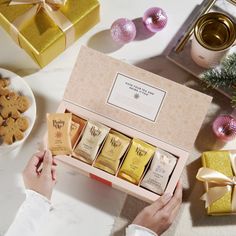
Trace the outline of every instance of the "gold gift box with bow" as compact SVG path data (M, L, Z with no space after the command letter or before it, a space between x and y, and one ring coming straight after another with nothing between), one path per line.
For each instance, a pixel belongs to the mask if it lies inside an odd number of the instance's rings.
M0 0L0 24L10 35L16 42L21 47L38 63L40 67L43 67L51 61L82 35L97 23L99 22L99 2L96 0Z
M207 211L208 215L227 215L236 213L236 190L235 186L236 182L236 151L223 151L214 151L204 152L202 155L202 161L203 167L199 169L196 178L204 183L205 181L206 193L200 198L205 201L205 206L207 207Z

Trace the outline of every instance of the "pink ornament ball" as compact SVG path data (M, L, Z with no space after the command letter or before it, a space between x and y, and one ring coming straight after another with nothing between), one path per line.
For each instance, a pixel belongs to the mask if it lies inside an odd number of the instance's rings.
M119 18L121 19L117 19L112 25L110 30L111 32L112 39L119 44L125 44L130 42L135 39L136 33L136 29L135 25L131 20L124 18Z
M158 7L152 7L154 8L150 8L144 13L143 20L143 21L147 29L152 32L155 33L162 30L166 25L168 20L167 14L166 14L164 10Z
M215 134L220 140L225 142L230 141L236 138L236 119L230 115L219 115L215 120L212 127Z

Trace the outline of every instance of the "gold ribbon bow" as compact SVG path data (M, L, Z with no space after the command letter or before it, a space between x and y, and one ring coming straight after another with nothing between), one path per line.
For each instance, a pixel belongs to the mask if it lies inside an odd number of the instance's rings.
M231 192L232 191L231 203L232 207L232 212L236 212L236 186L235 188L236 182L236 176L230 177L227 176L219 172L209 168L202 167L199 170L196 177L199 180L207 183L211 183L215 185L215 187L210 187L208 191L204 194L202 195L201 200L205 200L205 207L209 206L214 202L223 197L227 192ZM236 173L236 154L230 154L230 159L232 167L234 174Z
M18 17L12 22L11 26L11 34L14 40L19 44L19 41L18 36L20 31L24 26L25 23L29 20L33 18L41 9L45 11L46 13L52 20L65 34L66 38L65 47L67 47L73 43L74 42L75 34L73 23L59 10L61 6L65 6L66 0L11 0L9 5L29 5L29 4L33 5L32 8L31 8L22 15Z

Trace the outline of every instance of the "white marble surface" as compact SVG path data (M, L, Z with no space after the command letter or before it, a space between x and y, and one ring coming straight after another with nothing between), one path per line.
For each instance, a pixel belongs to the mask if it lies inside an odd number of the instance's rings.
M81 45L86 45L117 58L196 89L202 90L197 81L190 75L166 59L165 54L171 46L171 40L194 8L201 0L185 0L181 1L161 0L157 1L153 0L101 0L101 22L51 63L41 70L34 64L27 54L17 47L5 32L0 29L0 66L13 71L24 77L31 87L35 95L38 108L37 121L31 135L21 148L11 153L0 157L0 236L2 236L10 224L19 206L24 198L21 172L27 161L35 150L39 148L42 137L46 130L45 113L55 111L61 99L79 50ZM53 197L55 208L50 217L50 221L42 229L40 235L44 236L85 235L95 235L99 236L114 235L121 235L125 226L144 204L130 197L125 201L126 195L80 175L76 170L65 166L59 166L58 173L58 182ZM195 175L200 162L198 157L201 151L224 147L216 141L211 133L210 124L215 116L222 112L231 112L229 100L216 92L206 91L215 97L215 98L196 143L183 176L183 180L185 188L184 197L184 203L179 216L172 228L165 234L178 236L197 235L234 235L236 219L232 217L214 218L205 216L202 202L198 200L203 187L195 181ZM118 18L123 17L134 19L142 17L144 10L152 6L159 6L166 10L169 17L167 29L149 38L145 38L143 34L139 34L137 40L120 48L110 41L108 29L113 21ZM236 146L236 142L231 142L227 146L231 148ZM140 24L140 18L135 23Z

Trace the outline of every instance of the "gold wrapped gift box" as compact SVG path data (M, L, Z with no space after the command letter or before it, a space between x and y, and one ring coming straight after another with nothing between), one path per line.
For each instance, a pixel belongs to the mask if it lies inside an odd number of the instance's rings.
M57 23L52 20L48 15L46 11L42 8L32 17L31 17L21 24L15 40L39 65L40 67L44 67L46 65L66 49L67 45L66 38L66 34L73 29L73 35L71 38L72 43L97 23L99 22L99 2L96 0L66 0L64 5L60 6L59 10L63 15L71 24L64 32L59 28ZM12 34L12 30L14 27L15 23L20 17L33 8L37 4L21 4L11 5L9 0L0 0L0 24L14 39L14 34ZM28 0L24 0L26 3Z
M197 175L197 179L205 182L206 192L201 199L206 201L207 211L208 215L222 215L235 214L234 209L232 205L233 197L233 191L235 187L235 183L234 176L235 174L233 170L233 165L235 165L236 153L235 151L211 151L202 153L202 160L203 168L200 169Z

